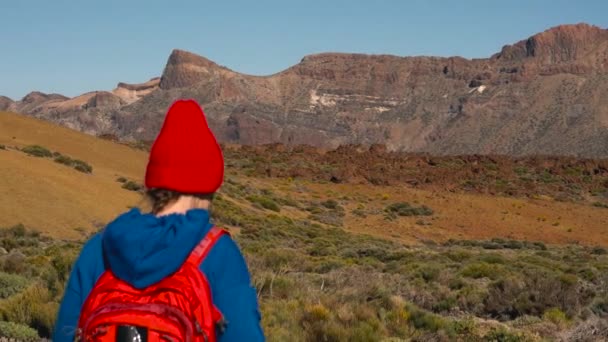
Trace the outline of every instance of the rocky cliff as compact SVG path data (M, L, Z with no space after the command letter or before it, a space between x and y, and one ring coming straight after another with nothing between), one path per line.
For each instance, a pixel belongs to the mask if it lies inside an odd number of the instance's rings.
M607 158L608 152L608 30L585 24L555 27L514 44L505 46L497 54L485 59L422 57L325 53L303 57L300 63L274 75L262 77L245 75L225 68L203 57L181 50L172 51L161 77L140 85L119 84L114 91L89 93L73 99L33 92L17 103L0 98L0 107L56 121L93 134L114 134L124 139L153 140L163 121L166 108L178 97L191 97L202 103L211 125L221 141L249 145L273 143L304 144L330 148L348 144L384 144L389 150L423 152L438 154L506 154L511 155L552 154Z

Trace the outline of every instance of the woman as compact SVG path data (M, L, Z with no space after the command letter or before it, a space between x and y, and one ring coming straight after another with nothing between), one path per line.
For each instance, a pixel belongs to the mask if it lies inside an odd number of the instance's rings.
M107 268L119 279L139 290L157 283L178 270L195 247L213 226L210 221L209 210L213 196L223 182L224 164L221 150L207 123L201 107L194 100L178 100L170 107L161 130L151 150L146 172L145 183L153 209L151 213L143 213L138 209L133 209L121 215L86 243L74 265L66 287L53 334L53 342L73 341L83 304L97 281ZM223 331L218 336L218 341L264 341L255 289L251 286L250 277L246 263L236 243L227 235L223 235L214 245L199 267L208 280L214 303L227 322Z

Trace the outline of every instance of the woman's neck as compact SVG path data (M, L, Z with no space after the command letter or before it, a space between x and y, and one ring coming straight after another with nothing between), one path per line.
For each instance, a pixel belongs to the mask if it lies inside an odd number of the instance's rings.
M195 209L203 209L208 210L210 206L210 201L208 200L201 199L191 196L181 196L178 199L170 203L157 213L156 212L156 216L163 216L177 213L180 214L185 214L188 210Z

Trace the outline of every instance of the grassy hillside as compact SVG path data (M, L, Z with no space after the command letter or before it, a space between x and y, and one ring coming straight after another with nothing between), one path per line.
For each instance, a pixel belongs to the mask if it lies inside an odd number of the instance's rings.
M90 230L96 225L106 222L129 206L136 205L141 198L138 194L121 188L122 184L115 180L120 177L141 181L144 172L147 154L124 146L83 134L39 120L12 113L0 112L0 145L5 146L0 151L0 188L3 194L0 198L0 225L9 226L20 223L51 235L66 238L74 238L80 234L75 229L80 227ZM66 156L86 162L93 168L92 173L88 174L54 161L53 157L36 157L19 150L31 145L37 145Z
M583 201L557 201L544 195L531 198L410 188L403 185L339 184L302 177L270 177L263 172L252 172L259 163L268 168L284 167L285 160L267 162L254 153L237 153L227 149L227 178L212 212L215 222L232 230L248 261L262 308L264 330L270 341L591 341L608 337L608 272L608 208ZM141 194L122 188L128 179L140 184L146 161L146 153L14 114L0 112L0 248L0 337L49 336L69 269L87 235L128 207L141 202Z
M538 199L518 198L471 193L455 193L433 189L414 189L403 186L336 184L303 179L279 178L266 178L262 172L253 173L233 165L247 163L240 154L227 151L228 179L275 191L283 196L299 199L339 200L345 210L340 225L349 231L367 233L416 245L426 240L443 241L450 239L484 239L496 237L557 243L577 243L608 246L608 210L602 207L579 203L556 201L546 196ZM67 238L78 237L80 228L90 231L102 225L129 206L141 204L141 194L125 190L117 179L121 177L141 183L144 175L147 153L135 149L13 113L0 113L0 142L6 149L0 151L0 187L8 196L0 196L0 225L9 226L20 223L56 237ZM32 145L38 145L90 164L94 171L89 174L81 172L48 158L35 157L19 150ZM389 205L403 202L430 206L436 212L432 217L385 220L384 209ZM285 214L294 218L307 218L310 213L300 208L291 210ZM251 156L252 163L257 158Z

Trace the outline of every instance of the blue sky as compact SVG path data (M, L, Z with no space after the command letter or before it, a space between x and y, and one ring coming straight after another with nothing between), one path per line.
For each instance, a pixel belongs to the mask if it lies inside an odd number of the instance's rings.
M608 0L504 0L500 1L486 0L374 0L306 0L191 1L147 0L143 1L61 0L2 0L0 4L0 41L2 52L0 63L0 94L19 99L32 90L75 96L89 90L111 90L120 82L140 83L160 74L173 47L191 51L237 71L255 75L265 75L278 72L298 62L305 55L321 52L350 52L379 54L452 56L457 55L469 58L487 57L509 44L556 25L585 22L608 29Z

